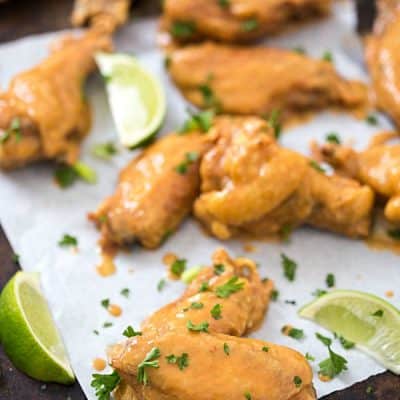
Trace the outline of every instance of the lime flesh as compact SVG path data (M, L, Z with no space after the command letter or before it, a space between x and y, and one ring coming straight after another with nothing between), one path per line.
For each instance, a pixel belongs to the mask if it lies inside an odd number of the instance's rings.
M36 379L47 382L55 382L65 384L72 384L75 379L74 374L69 364L64 346L61 338L54 323L45 299L41 293L38 274L23 272L19 272L7 283L0 296L0 341L6 353L15 366L23 372Z
M388 369L395 373L400 375L400 312L393 305L378 297L364 292L345 290L335 290L319 298L300 309L299 315L304 318L312 320L327 329L355 343L358 348L374 358Z
M151 138L155 136L162 124L166 113L166 100L164 91L161 85L156 78L143 69L143 68L134 57L124 54L114 54L98 53L96 56L96 61L102 74L105 79L110 106L113 117L121 142L125 147L134 148L147 141Z

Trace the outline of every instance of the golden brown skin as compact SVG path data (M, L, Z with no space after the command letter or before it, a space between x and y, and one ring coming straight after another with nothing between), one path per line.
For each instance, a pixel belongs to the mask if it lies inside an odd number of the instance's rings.
M226 42L242 42L252 40L284 30L294 22L329 14L331 7L331 0L230 0L226 6L221 6L221 2L214 0L165 0L164 5L163 29L167 30L174 39L181 41L195 40L205 38ZM188 30L183 31L175 28L183 23L190 27Z
M379 195L388 200L387 201L384 212L385 217L391 222L396 223L400 223L400 145L390 145L380 144L371 147L361 152L357 152L349 147L342 146L334 144L326 144L320 148L320 153L323 159L330 164L342 174L358 180L364 184L368 185Z
M257 115L266 116L276 109L281 111L283 120L296 116L302 116L307 113L329 107L333 107L351 111L365 110L368 104L367 86L359 82L345 80L338 75L331 62L312 59L292 51L271 48L253 47L237 47L207 43L187 47L171 52L169 70L172 78L187 99L198 107L206 107L217 106L221 112L230 114Z
M309 159L293 151L280 147L274 139L272 130L266 122L256 118L236 118L227 119L226 126L232 125L236 128L218 129L218 143L202 157L201 176L202 183L201 194L195 203L194 214L208 229L212 234L221 239L227 239L240 233L249 233L256 236L262 236L279 233L303 224L308 224L353 237L366 236L369 230L374 196L370 188L355 181L337 176L328 176L314 168Z
M75 0L73 12L71 17L71 21L74 26L82 26L88 23L92 26L100 27L109 32L113 32L118 27L126 23L126 22L129 17L129 11L131 0Z
M130 339L124 344L114 346L108 351L111 364L121 376L123 381L115 394L117 400L149 399L178 400L200 400L223 399L242 400L246 392L250 392L252 399L259 400L267 398L271 400L306 400L316 399L312 384L312 371L305 358L296 351L259 340L237 338L261 322L268 305L273 285L271 281L263 282L258 275L255 263L247 259L231 260L223 249L214 253L213 264L224 264L225 270L220 276L216 275L213 267L206 268L195 280L180 299L161 309L143 324L142 329L143 335ZM147 368L149 383L145 386L137 382L137 367L150 350L155 347L160 349L159 368ZM231 278L236 276L243 285L242 289L224 299L217 297L216 288L224 284ZM180 355L188 353L189 365L181 371L176 365L168 363L165 357L171 354ZM194 323L209 322L208 333L189 332L186 325L189 320ZM221 319L214 320L209 312L217 303L222 305ZM205 292L198 292L202 282L209 282L209 290ZM200 309L189 308L193 302L201 303L205 306ZM303 381L299 387L294 382L295 375ZM224 344L229 346L229 356L224 352ZM268 347L268 351L263 351L263 347Z
M79 150L81 142L88 132L90 127L90 110L83 94L83 86L86 76L95 69L93 55L97 51L110 49L111 43L108 36L96 31L89 31L82 36L75 38L69 37L59 41L53 53L40 64L28 71L19 74L11 81L8 90L0 94L0 136L7 137L0 145L0 168L9 169L20 167L37 160L61 160L68 163L74 163L79 155ZM13 131L12 126L17 121L20 127Z
M121 172L116 192L104 202L95 213L89 215L100 227L105 242L111 242L121 245L128 244L137 240L144 246L148 248L157 248L167 236L175 230L181 222L191 211L194 200L198 194L200 185L199 170L199 164L202 156L212 143L212 136L195 132L186 135L172 134L157 141L140 154ZM197 161L188 163L186 172L182 173L177 172L176 167L185 162L187 154L195 152L197 156Z
M400 3L396 0L381 0L378 2L379 10L379 14L374 29L373 35L367 40L366 55L368 65L372 80L376 103L379 108L391 116L396 124L400 127L400 43L399 39L400 35Z

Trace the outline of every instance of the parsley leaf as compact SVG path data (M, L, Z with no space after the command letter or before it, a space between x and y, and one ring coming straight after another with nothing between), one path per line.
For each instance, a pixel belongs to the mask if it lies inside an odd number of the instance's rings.
M332 273L328 273L330 274L327 274L326 279L326 284L328 288L331 288L335 286L335 281L336 281L335 277Z
M103 299L101 302L102 308L103 306L106 310L108 308L110 304L110 300L108 299Z
M15 253L14 253L11 258L13 263L18 264L19 264L20 260L20 258L19 254Z
M146 371L146 368L159 368L159 362L158 358L159 358L161 354L159 349L155 347L154 346L147 354L144 360L138 365L137 374L137 379L138 383L140 383L144 385L147 385L149 381L148 378Z
M366 121L369 124L374 126L378 125L378 120L376 116L372 114L371 114L367 116Z
M189 366L189 357L187 353L182 353L182 355L180 356L176 356L173 354L166 356L167 362L170 364L177 364L178 368L181 370L183 370Z
M269 347L265 346L263 346L262 349L263 352L268 352L269 351Z
M121 290L120 294L125 297L128 298L129 298L130 293L130 289L129 288L125 288Z
M200 155L196 152L187 152L185 155L185 160L175 167L175 171L180 174L182 175L186 174L187 171L189 166L198 160L199 156Z
M218 3L220 7L224 8L228 8L230 5L230 0L218 0Z
M281 253L281 264L283 268L284 272L284 276L290 281L294 281L296 276L297 264L296 262L288 257L283 253Z
M74 184L76 180L81 179L86 182L92 184L96 183L97 179L96 172L90 167L86 164L82 162L78 162L73 165L69 165L63 164L56 168L54 173L54 177L56 182L61 188L65 188L70 186Z
M2 144L9 140L9 139L13 134L15 137L16 142L20 141L22 137L21 124L19 117L14 117L11 121L11 122L8 129L0 136L0 144Z
M183 39L187 39L191 37L196 31L196 26L194 22L190 21L175 21L172 25L170 30L172 35L176 38Z
M223 346L224 352L225 354L229 356L230 354L230 348L228 344L226 343L225 342Z
M287 325L282 327L281 332L290 337L297 340L304 338L304 331L300 329L289 326L288 327Z
M76 247L78 246L78 242L77 238L68 234L64 234L62 238L58 243L59 246L62 247Z
M138 336L142 336L142 332L138 331L135 331L133 327L132 326L128 326L123 332L123 336L128 337L128 338Z
M326 172L324 168L318 163L314 160L310 160L309 163L309 165L317 171L323 173L325 173Z
M333 378L338 375L343 371L347 370L347 360L343 357L331 350L332 340L316 332L316 336L328 349L329 353L329 357L318 364L320 368L319 374L326 377Z
M343 348L347 350L351 349L355 347L355 343L350 341L349 341L342 336L341 337L340 335L339 340Z
M314 357L309 353L308 352L305 354L305 358L309 361L315 361L315 357Z
M245 399L248 400L252 400L252 396L251 396L250 392L245 392L244 395Z
M92 154L96 157L105 160L109 160L118 152L116 147L114 143L112 142L107 142L105 143L97 144L93 146L92 150Z
M166 284L166 283L165 279L161 279L158 283L157 285L157 289L160 293L163 290Z
M192 114L190 118L185 122L179 133L183 134L192 131L198 130L207 133L212 126L215 115L215 110L206 110L196 114Z
M121 379L119 375L115 370L110 374L93 374L92 376L91 387L93 387L98 400L109 400L112 392L119 384Z
M296 387L297 388L301 387L302 383L302 379L298 376L295 376L293 379L293 381Z
M202 309L204 306L204 304L200 302L192 302L190 306L191 309Z
M337 144L341 144L341 140L337 133L335 132L331 132L326 135L326 141L330 143Z
M270 126L274 131L275 138L279 139L282 129L281 123L280 121L280 117L281 115L280 110L276 109L274 110L273 110L267 119L267 121Z
M205 292L209 290L210 289L209 284L208 282L202 282L199 289L199 292Z
M218 265L214 265L214 271L215 275L222 275L225 270L225 266L222 264L216 264Z
M384 311L382 309L378 309L377 311L372 314L372 316L376 317L380 317L379 318L383 316L384 315Z
M311 294L316 297L320 297L328 293L326 290L318 289L317 289Z
M215 304L211 310L210 312L212 316L215 320L218 320L222 318L222 316L221 311L222 313L222 308L220 304Z
M256 20L258 19L251 18L253 19L248 19L244 21L241 23L241 27L244 32L251 32L258 29L259 25L259 22Z
M237 292L243 289L244 285L244 282L238 282L239 278L238 276L235 276L230 279L224 284L216 288L216 293L219 298L227 298L232 294Z
M171 266L171 271L176 277L180 277L185 270L187 261L186 259L178 259L174 261L174 262Z
M331 52L330 51L326 51L323 53L322 60L324 61L333 62L333 56Z
M271 296L271 300L275 302L276 301L278 300L279 296L279 291L275 289L273 291L272 289Z
M190 331L199 332L203 332L208 333L208 331L209 323L205 321L201 323L196 325L192 323L193 322L189 320L188 322L187 320L187 329Z

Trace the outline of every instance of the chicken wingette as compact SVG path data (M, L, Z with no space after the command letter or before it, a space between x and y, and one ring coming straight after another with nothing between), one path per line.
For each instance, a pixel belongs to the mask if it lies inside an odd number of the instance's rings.
M109 37L101 32L92 29L80 37L68 37L58 42L51 55L41 63L30 70L19 74L13 78L7 91L0 94L0 168L7 169L17 168L38 160L57 160L69 163L75 162L79 155L80 144L90 129L90 109L83 92L83 87L86 76L95 69L93 54L97 51L110 49L111 45Z
M272 128L263 120L256 118L221 117L216 127L218 140L215 146L204 155L201 165L201 194L195 202L194 214L208 229L213 235L221 239L227 239L239 233L245 233L257 236L276 234L293 229L302 224L308 224L352 237L366 236L369 232L374 196L370 187L360 185L357 181L337 176L326 176L315 162L296 152L280 147L275 140Z
M137 157L121 172L116 192L104 202L95 213L90 214L90 218L95 221L102 231L103 243L109 242L121 245L129 244L137 240L144 246L148 248L154 248L160 245L166 237L177 228L186 215L191 212L193 203L199 192L200 183L199 172L200 159L205 152L212 145L212 136L194 132L186 135L172 134L157 141L149 147Z
M169 72L173 80L188 100L200 108L214 107L222 113L265 116L276 110L280 111L283 120L304 115L314 111L330 107L357 112L365 111L368 106L368 98L366 86L360 82L347 80L339 76L331 62L313 59L290 50L256 47L237 47L208 43L195 45L172 51L168 57Z
M319 16L327 15L331 7L331 0L231 0L227 1L205 0L166 0L164 4L164 13L162 28L168 31L175 40L184 41L206 38L228 42L241 42L255 39L287 29L292 23Z
M240 400L244 398L278 400L310 400L316 398L312 385L312 371L305 358L294 350L259 340L239 337L260 324L267 309L273 285L270 280L261 280L254 262L243 258L231 260L225 251L219 250L213 255L213 266L205 268L192 283L180 299L164 307L143 323L142 334L110 348L109 357L111 365L121 377L121 382L115 393L116 400L132 400L136 399L193 400L225 399ZM143 365L143 360L152 356L153 367Z
M384 210L384 214L387 220L396 224L400 223L400 145L380 144L372 146L363 151L358 152L349 147L343 146L336 144L330 143L322 146L319 150L322 159L330 164L341 174L357 180L371 187L373 191L386 200L386 205Z
M72 24L76 26L81 26L87 23L91 26L95 26L97 28L101 28L109 32L113 32L118 27L126 23L129 16L129 9L131 0L75 0L73 11L71 18Z
M395 123L400 127L400 25L400 3L396 0L378 0L379 14L375 25L373 34L367 39L366 56L372 80L375 97L375 101L378 107L392 117Z

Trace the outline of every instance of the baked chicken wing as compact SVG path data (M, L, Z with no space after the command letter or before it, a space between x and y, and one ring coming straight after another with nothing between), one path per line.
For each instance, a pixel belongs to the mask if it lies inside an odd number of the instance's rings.
M346 80L339 76L330 62L321 60L315 60L292 51L271 48L251 47L236 47L207 43L199 45L195 45L176 50L170 53L169 70L172 78L187 99L197 106L203 108L214 107L226 114L257 115L265 116L276 110L280 110L283 120L293 116L301 116L309 112L331 107L354 111L366 110L368 99L366 86L359 82Z
M122 245L138 240L142 245L148 248L154 248L160 245L167 236L174 231L186 215L190 213L194 200L198 194L200 185L199 172L199 165L201 157L210 146L212 142L211 136L195 132L187 135L172 134L159 140L149 147L137 157L121 172L118 185L114 195L108 198L90 218L96 222L101 229L104 241Z
M97 51L110 49L111 43L108 36L96 31L90 31L80 37L74 38L66 38L59 42L51 55L37 66L28 71L19 74L12 80L7 91L0 94L0 168L9 169L20 167L37 160L59 160L69 163L75 162L78 156L81 142L88 132L90 127L90 110L83 93L83 86L86 76L95 69L93 55Z
M312 385L312 371L305 358L294 350L259 340L239 337L255 326L262 320L269 301L273 285L271 281L264 282L259 277L255 263L247 259L230 259L224 250L219 250L214 254L213 261L214 266L206 268L195 280L180 299L158 311L142 325L142 335L131 339L125 343L114 346L109 350L110 363L123 379L115 394L116 400L151 399L197 400L224 399L241 400L246 397L258 400L266 398L273 400L310 400L316 398ZM141 368L142 362L151 352L157 361L156 368ZM220 311L219 316L214 319L212 311L217 305ZM220 273L215 273L218 264Z
M379 14L374 29L374 33L367 41L367 46L366 57L372 79L375 96L375 101L380 109L389 114L397 125L400 126L400 25L400 3L396 0L378 0Z
M206 38L228 42L241 42L255 39L284 30L294 22L328 14L331 7L331 0L231 0L227 1L205 0L166 0L164 4L164 12L163 29L167 30L175 40L184 41Z
M323 159L334 167L339 173L353 178L369 186L379 195L384 198L387 202L385 207L384 214L387 220L394 223L400 223L400 145L388 145L382 144L371 147L361 152L357 152L349 147L330 143L322 146L319 151Z
M110 32L112 32L119 26L123 25L127 20L129 16L129 8L132 0L75 0L74 7L71 19L73 25L77 26L81 26L88 23L92 26L99 27Z
M257 118L225 117L225 125L219 122L218 139L217 144L204 155L201 166L201 194L195 203L194 214L208 229L212 234L221 239L227 239L239 233L249 233L256 236L262 236L279 233L303 224L309 224L353 237L366 236L369 230L374 197L370 187L360 185L357 181L342 177L325 175L314 162L294 151L280 147L274 139L272 130L267 123Z

